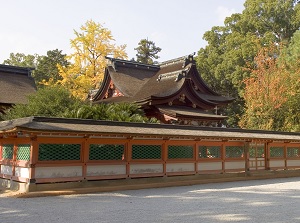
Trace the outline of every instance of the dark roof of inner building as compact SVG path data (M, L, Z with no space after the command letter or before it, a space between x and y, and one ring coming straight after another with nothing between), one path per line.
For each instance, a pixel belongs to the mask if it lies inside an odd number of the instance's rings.
M234 100L231 98L222 96L211 90L204 82L198 73L195 67L194 61L191 55L168 61L157 65L148 65L135 62L109 58L111 64L108 65L106 72L106 76L109 75L116 88L125 96L117 97L113 97L106 99L96 98L105 90L103 85L95 95L94 101L113 102L144 102L157 99L161 99L171 97L177 95L187 84L186 79L192 78L188 76L193 72L196 72L196 76L195 84L197 84L201 87L201 91L195 92L195 96L200 98L204 102L213 106L219 103L226 104ZM106 78L104 82L110 80Z
M5 65L0 65L0 103L7 104L27 103L27 96L31 94L36 92L36 86L34 80L31 76L31 72L33 69L31 68L17 67Z

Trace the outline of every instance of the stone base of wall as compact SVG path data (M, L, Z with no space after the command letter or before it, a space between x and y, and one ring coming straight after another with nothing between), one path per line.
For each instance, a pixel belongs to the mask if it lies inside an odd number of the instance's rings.
M124 190L134 190L139 189L154 188L178 186L186 186L191 185L212 183L237 181L265 179L295 177L300 177L300 170L281 170L279 171L267 170L261 171L252 171L248 173L243 172L237 173L211 174L203 175L175 176L161 177L125 179L110 180L88 181L73 182L36 184L34 183L29 184L16 182L12 182L9 180L0 179L1 186L22 192L18 197L54 196L57 195L80 194L102 192L106 192Z
M29 185L28 183L18 182L7 179L1 179L0 177L0 187L4 189L8 189L13 191L17 191L21 193L26 193L30 191L29 189Z

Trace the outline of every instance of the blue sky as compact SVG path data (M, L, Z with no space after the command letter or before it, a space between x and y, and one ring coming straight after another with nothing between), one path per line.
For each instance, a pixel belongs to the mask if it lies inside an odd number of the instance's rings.
M67 54L71 52L70 45L70 39L74 38L74 30L80 31L80 26L91 19L102 24L111 31L117 45L126 44L126 49L129 59L135 57L136 51L134 50L140 40L146 38L155 42L156 45L162 48L158 61L168 60L198 51L201 47L205 47L206 43L202 38L204 33L212 28L213 26L222 25L225 18L233 13L241 13L243 9L244 0L158 0L84 0L0 0L1 7L0 20L0 63L9 57L10 52L17 53L34 54L45 55L48 50L60 49Z

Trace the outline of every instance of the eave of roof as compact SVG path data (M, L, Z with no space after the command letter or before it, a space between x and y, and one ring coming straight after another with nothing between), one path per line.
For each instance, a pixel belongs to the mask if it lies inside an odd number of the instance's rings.
M157 106L157 107L159 110L161 112L175 118L183 117L197 119L201 119L205 118L207 120L222 120L226 118L227 118L227 116L223 116L210 113L203 111L198 110L200 109L184 107L174 106Z
M209 138L214 139L225 139L248 140L263 140L287 142L287 141L300 143L300 133L251 130L235 129L211 127L185 126L177 125L152 124L138 123L103 121L76 119L53 118L37 117L29 117L25 118L0 122L0 135L11 132L25 131L37 134L45 132L60 133L66 133L103 134L113 134L135 136L156 136L173 138L174 137L183 137L193 139Z
M8 65L0 64L0 72L10 73L23 74L30 76L31 75L31 71L35 69L36 68L22 67Z

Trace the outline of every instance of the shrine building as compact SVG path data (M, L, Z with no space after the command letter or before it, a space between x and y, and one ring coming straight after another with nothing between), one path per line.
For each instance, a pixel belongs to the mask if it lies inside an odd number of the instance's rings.
M155 117L162 123L205 126L215 126L227 117L216 113L217 108L223 107L235 99L219 95L207 86L197 70L193 55L187 56L168 61L155 65L144 64L136 62L111 58L107 58L109 63L106 69L103 82L99 90L89 98L95 103L109 103L130 102L139 104L143 109L147 117Z

